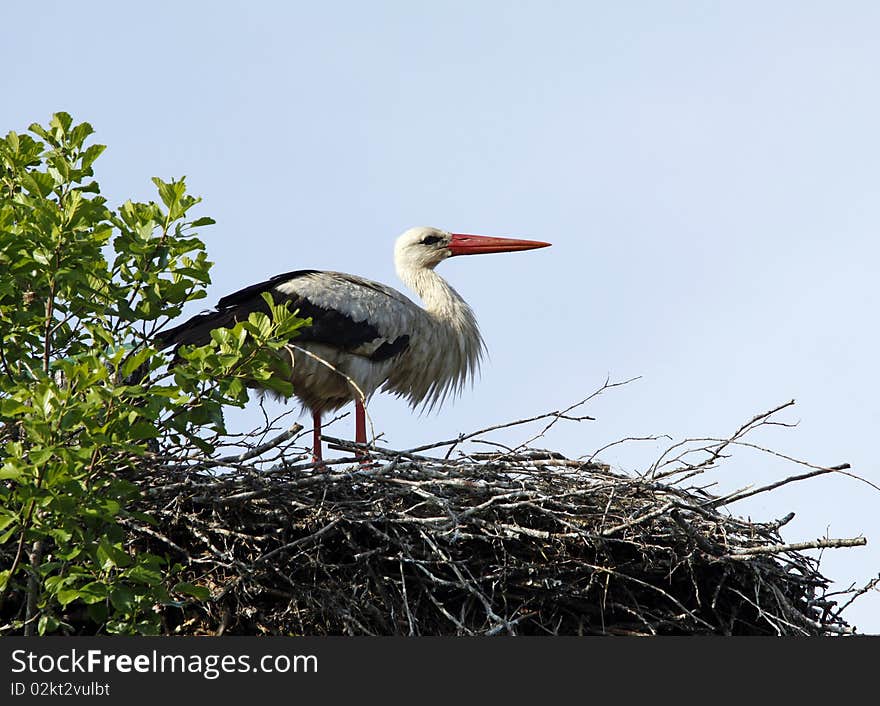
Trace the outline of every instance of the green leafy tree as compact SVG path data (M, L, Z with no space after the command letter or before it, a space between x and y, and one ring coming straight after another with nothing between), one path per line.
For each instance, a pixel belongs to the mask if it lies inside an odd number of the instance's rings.
M154 177L158 201L109 207L94 177L93 166L105 146L88 143L93 131L88 123L75 124L67 113L56 113L46 126L31 124L26 135L10 131L0 142L0 633L35 634L89 632L156 634L161 628L156 607L169 602L205 599L206 588L174 582L175 568L161 555L135 551L125 542L127 520L149 521L128 509L139 489L131 480L158 449L167 454L184 444L210 458L218 435L224 434L223 406L243 406L254 383L290 395L288 358L280 352L304 321L267 301L266 313L256 313L234 327L215 332L209 345L178 350L175 364L169 368L167 353L157 350L155 336L190 301L204 297L211 264L196 231L214 221L190 215L200 200L188 194L183 179L166 182Z

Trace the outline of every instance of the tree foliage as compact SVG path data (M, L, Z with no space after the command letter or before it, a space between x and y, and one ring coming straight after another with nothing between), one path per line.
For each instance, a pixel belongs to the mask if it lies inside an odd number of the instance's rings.
M215 332L209 345L179 350L174 367L152 342L156 333L190 302L204 297L211 265L197 230L213 223L213 219L192 215L200 199L187 193L184 179L165 181L154 177L158 200L145 203L129 201L113 208L102 195L92 167L106 147L90 142L93 128L59 112L45 125L31 124L26 133L8 132L0 144L0 553L0 608L0 633L44 634L75 631L67 616L76 613L97 632L151 634L159 632L158 606L204 598L203 589L169 580L177 569L164 555L133 551L125 543L126 522L150 520L129 510L138 489L125 477L158 447L184 443L212 454L212 439L224 431L222 410L225 405L243 406L255 381L288 395L285 356L276 354L304 322L270 301L266 313L255 313L233 328Z

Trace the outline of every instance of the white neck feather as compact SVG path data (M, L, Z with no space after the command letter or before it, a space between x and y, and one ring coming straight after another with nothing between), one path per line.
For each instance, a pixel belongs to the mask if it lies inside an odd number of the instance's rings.
M408 372L408 389L399 391L409 398L413 407L423 402L429 409L442 400L450 393L456 394L476 373L485 347L472 310L456 290L430 267L399 268L398 275L422 300L426 317L422 328L410 343L413 363L419 367Z

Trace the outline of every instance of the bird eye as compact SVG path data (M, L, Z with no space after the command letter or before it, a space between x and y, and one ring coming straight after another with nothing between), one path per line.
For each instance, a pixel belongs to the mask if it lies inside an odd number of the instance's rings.
M420 243L427 245L432 245L438 243L443 239L441 237L432 235L433 236L428 236L423 239Z

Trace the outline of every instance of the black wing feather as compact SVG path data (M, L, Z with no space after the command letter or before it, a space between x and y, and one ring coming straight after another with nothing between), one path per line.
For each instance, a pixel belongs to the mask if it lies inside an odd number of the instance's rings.
M240 321L246 320L252 312L270 313L268 306L260 294L270 292L277 304L287 300L291 311L298 312L298 317L311 319L311 324L299 329L296 341L329 344L345 350L351 350L382 337L380 331L367 321L357 321L337 310L319 306L306 297L293 292L280 292L275 288L299 278L323 273L317 270L299 270L279 274L265 281L241 289L220 299L215 311L200 313L178 326L158 334L157 339L162 346L203 345L209 341L211 330L224 327L231 327ZM408 347L409 335L400 335L392 341L385 341L366 357L375 361L383 361L398 355ZM384 293L380 288L373 287L377 292Z
M269 291L281 284L306 276L321 273L317 270L299 270L279 274L274 276L267 280L244 288L223 297L219 301L216 308L220 310L242 305L246 305L250 300L255 298L262 301L261 293Z

